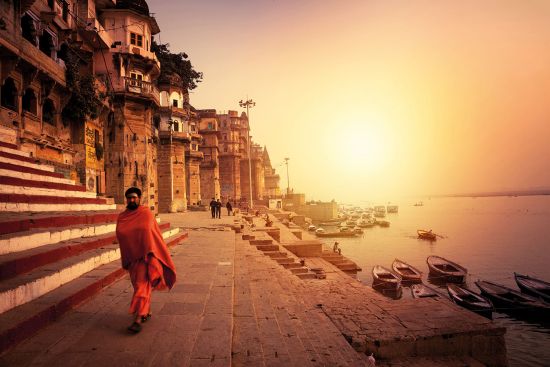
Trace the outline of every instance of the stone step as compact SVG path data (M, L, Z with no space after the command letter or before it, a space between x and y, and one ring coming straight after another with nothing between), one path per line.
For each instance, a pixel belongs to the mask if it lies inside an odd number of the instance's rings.
M65 178L63 174L35 169L17 165L6 163L0 163L0 175L2 176L13 177L30 180L46 182L67 184L70 185L75 185L74 180L69 179Z
M16 147L9 147L4 145L0 145L0 152L3 152L24 157L30 158L30 153L21 151L15 146Z
M87 226L78 225L61 228L39 229L23 232L0 235L0 255L4 255L24 251L43 246L57 243L61 241L73 240L81 238L88 238L114 232L116 228L116 223L107 223L109 224L86 225Z
M0 193L0 211L27 212L40 212L63 211L101 210L116 209L116 204L106 204L106 199L98 198L82 198L60 197L40 195L6 194Z
M39 170L44 171L54 172L54 167L50 165L46 165L37 163L36 159L28 157L23 157L10 153L0 152L0 162L5 163L31 168Z
M84 238L64 240L49 244L43 244L28 250L6 255L0 257L0 281L15 277L15 276L26 273L36 268L62 260L95 249L110 245L116 243L116 235L113 233ZM164 236L168 237L173 234L169 233L173 230L179 230L179 228L174 229L170 229L170 223L164 223L159 226ZM116 224L111 224L112 229L111 232L114 232Z
M111 223L116 222L119 211L107 210L99 211L83 211L72 213L61 212L41 213L35 213L3 212L0 222L0 235L23 232L38 229L46 229L61 228L74 225L83 225L81 226Z
M255 236L253 235L247 234L243 234L242 237L243 240L254 240L255 238Z
M271 239L255 239L249 241L251 245L257 246L260 245L269 245L273 244L273 240Z
M285 252L277 251L264 251L263 253L268 256L274 259L288 258L287 254Z
M294 263L295 261L294 259L286 257L282 258L273 258L277 263L282 265L287 264Z
M98 267L80 277L62 285L49 293L8 311L0 315L0 353L28 338L43 328L56 321L65 313L74 308L126 274L125 270L121 268L120 261L116 260ZM175 246L187 238L187 231L165 239L168 246Z
M261 251L278 251L279 249L279 245L259 245L255 247Z
M10 143L6 142L0 141L0 146L16 150L18 149L18 146L15 144Z
M35 268L29 272L13 278L0 282L0 314L33 300L67 283L100 266L116 260L120 259L120 252L118 244L111 244L76 255L59 261ZM169 237L175 234L172 230L163 231L163 237Z
M80 185L48 182L24 179L6 176L0 176L0 194L7 194L35 195L40 196L55 196L81 198L96 198L97 194L94 192L90 192L86 191L86 187Z
M299 263L295 262L291 263L285 264L282 264L285 269L288 269L299 268L303 266Z
M296 268L290 268L289 270L294 274L301 274L306 273L310 270L308 268L304 267L298 267Z
M297 274L295 275L301 279L316 279L316 274L308 272L309 273Z

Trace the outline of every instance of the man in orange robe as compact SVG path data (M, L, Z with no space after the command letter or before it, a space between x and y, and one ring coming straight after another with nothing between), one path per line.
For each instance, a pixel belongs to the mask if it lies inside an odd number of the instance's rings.
M135 316L134 323L127 329L131 332L136 333L141 331L141 324L151 318L150 303L152 290L171 289L176 281L175 267L162 236L160 229L150 209L140 205L141 193L140 189L133 187L127 190L125 194L127 201L127 209L118 215L116 234L121 253L122 267L129 271L130 277L134 290L133 296L130 307L130 313Z

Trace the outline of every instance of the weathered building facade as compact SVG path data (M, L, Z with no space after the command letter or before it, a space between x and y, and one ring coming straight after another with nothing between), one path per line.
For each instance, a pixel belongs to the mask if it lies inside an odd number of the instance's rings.
M220 185L219 162L219 140L221 136L219 129L219 121L215 110L203 110L198 111L199 121L199 132L203 139L202 143L199 148L203 155L203 160L200 165L201 196L206 200L213 198L220 198Z
M155 83L160 73L160 62L150 48L153 35L160 31L155 19L149 15L149 10L145 1L118 1L114 8L106 8L99 15L100 23L105 27L105 31L111 38L113 43L108 53L95 53L96 60L106 58L105 67L97 67L97 73L109 84L113 91L114 117L110 120L105 133L106 147L105 152L106 192L114 197L117 203L124 203L124 191L131 186L139 187L142 191L142 203L150 207L156 213L158 209L158 189L157 168L158 122L153 119L159 107L159 92Z
M219 126L221 136L219 154L220 193L222 201L237 201L241 199L241 171L240 166L241 152L240 148L241 140L240 136L241 130L241 121L237 111L229 111L225 114L218 114Z
M189 144L191 140L188 124L189 106L188 92L183 89L181 78L175 74L167 76L164 80L158 80L161 106L159 110L160 124L160 142L157 163L159 186L159 212L178 212L187 210L187 204L185 152L185 146Z

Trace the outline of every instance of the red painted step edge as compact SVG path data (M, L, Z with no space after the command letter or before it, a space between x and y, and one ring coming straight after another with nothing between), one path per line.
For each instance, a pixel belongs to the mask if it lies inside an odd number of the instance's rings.
M21 166L14 164L2 162L0 162L0 169L4 169L19 172L34 174L58 178L65 178L65 176L61 173L46 171L34 168L27 167L25 166Z
M9 203L18 203L41 204L105 204L107 200L99 198L82 198L62 197L39 195L10 194L0 194L0 202Z
M126 274L125 270L120 268L71 295L70 295L44 310L21 322L12 328L1 333L0 336L0 353L1 353L36 334L39 330L54 322L67 312L73 309L99 292L104 288L111 284ZM177 244L188 237L188 233L184 232L166 245L173 246Z
M15 160L23 161L25 162L37 164L37 160L34 158L22 156L19 155L0 151L0 157L3 157Z
M62 260L71 257L79 255L79 254L111 244L116 240L116 235L111 235L106 237L98 238L82 243L71 244L70 241L64 245L45 252L23 257L0 263L0 281L6 280L31 271L36 268ZM163 223L159 226L161 230L165 230L170 227L170 223Z
M39 228L48 228L63 227L82 224L90 224L109 223L116 222L119 213L97 213L99 214L83 215L74 214L72 215L47 216L40 218L28 218L11 221L0 222L0 235L19 232Z
M1 146L12 149L17 150L19 149L17 145L5 142L0 141L0 146Z
M12 177L6 176L0 176L0 184L6 185L31 187L49 189L53 189L69 191L73 191L86 192L86 188L85 186L60 183L56 183L41 181L30 180Z

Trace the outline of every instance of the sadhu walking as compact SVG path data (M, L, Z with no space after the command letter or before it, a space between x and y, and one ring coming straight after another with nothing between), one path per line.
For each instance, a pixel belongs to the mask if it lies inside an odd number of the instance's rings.
M128 271L134 290L129 312L134 315L134 321L128 328L129 332L136 333L141 331L143 323L151 318L151 294L153 290L171 289L176 281L176 275L175 268L157 223L152 212L148 207L140 205L141 193L140 189L133 187L126 190L127 209L118 216L116 231L121 253L122 267Z

